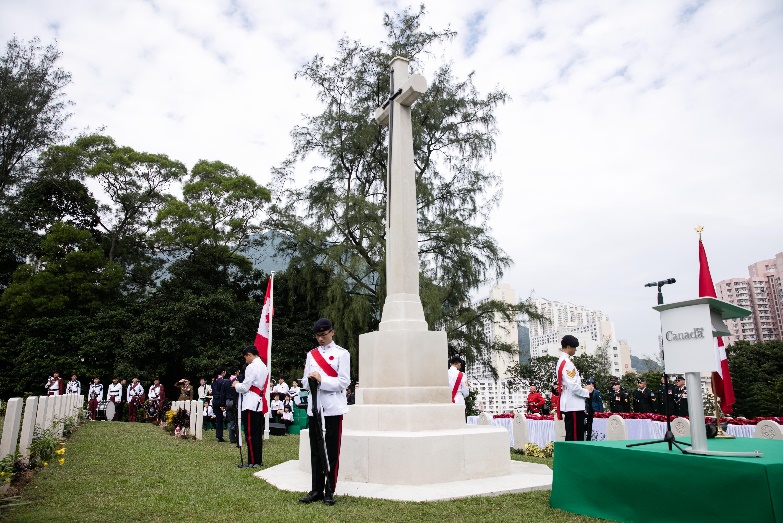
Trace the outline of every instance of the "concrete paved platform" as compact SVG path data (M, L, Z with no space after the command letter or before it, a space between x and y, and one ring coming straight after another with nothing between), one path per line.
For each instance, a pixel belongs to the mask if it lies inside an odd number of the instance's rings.
M511 474L502 476L426 485L394 485L338 481L336 495L416 502L446 500L477 496L491 496L512 493L552 489L552 471L547 465L511 461ZM255 476L263 479L282 490L300 492L308 492L311 481L310 474L300 470L297 459L257 472Z

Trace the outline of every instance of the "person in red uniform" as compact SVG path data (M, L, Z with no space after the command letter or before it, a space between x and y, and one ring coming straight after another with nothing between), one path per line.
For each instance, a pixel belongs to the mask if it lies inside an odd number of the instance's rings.
M546 401L542 394L538 392L535 384L531 384L527 398L527 414L541 414L541 410L544 405Z

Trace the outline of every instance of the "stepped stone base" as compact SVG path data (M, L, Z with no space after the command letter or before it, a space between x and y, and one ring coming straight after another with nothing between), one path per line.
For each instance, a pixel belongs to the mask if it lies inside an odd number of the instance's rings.
M337 496L346 496L415 502L446 500L478 496L490 496L539 490L550 490L552 485L552 470L545 465L512 461L507 474L485 478L420 485L395 485L346 481L340 478L337 485ZM297 492L306 492L310 490L311 480L309 472L304 472L299 461L293 460L255 473L255 476L265 480L281 490Z

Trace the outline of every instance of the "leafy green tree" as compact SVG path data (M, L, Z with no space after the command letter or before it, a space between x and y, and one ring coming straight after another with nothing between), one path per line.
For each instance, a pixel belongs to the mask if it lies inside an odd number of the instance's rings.
M2 314L0 342L5 360L12 364L0 372L0 387L4 392L39 391L49 372L55 367L72 370L85 369L84 358L89 352L95 360L86 362L94 372L110 373L114 359L114 340L96 340L91 344L85 344L84 333L96 331L119 297L119 285L123 276L122 268L108 261L90 233L62 223L53 225L41 244L42 254L39 263L22 265L15 271L12 282L0 298Z
M275 171L277 199L272 206L272 227L288 235L288 248L304 261L321 265L331 275L324 313L334 319L337 330L345 336L343 343L356 356L359 334L377 329L385 291L385 225L387 157L386 130L367 117L388 98L389 62L397 54L407 57L415 69L423 69L425 57L435 46L454 37L454 31L421 30L422 9L417 12L408 11L383 18L388 37L380 46L368 46L345 37L338 44L337 56L331 63L317 55L296 74L316 87L324 112L308 117L292 131L293 152ZM486 162L495 148L495 108L509 98L500 88L482 96L476 90L472 75L458 80L448 63L442 63L430 76L430 87L412 108L421 262L421 293L427 321L432 329L445 329L450 337L462 336L461 350L468 354L478 353L492 341L477 335L484 313L465 314L464 307L478 286L498 277L511 262L492 236L486 220L499 199L500 176L487 170ZM315 180L303 187L293 185L295 168L308 158L316 158Z
M749 417L764 416L783 416L783 341L778 340L755 343L740 341L726 348L731 377L734 388L736 401L732 415Z
M3 200L9 195L34 163L36 153L48 146L56 143L63 139L62 127L69 116L66 109L70 102L66 101L64 89L71 81L70 74L57 66L61 54L53 44L44 48L37 37L26 43L14 37L6 45L6 53L0 57L0 195Z
M218 161L212 162L201 160L193 168L183 188L183 200L169 197L156 217L155 241L160 247L169 252L189 254L204 246L225 248L232 254L247 249L252 243L260 241L262 229L257 217L270 200L270 191L258 184L249 176L241 175L236 168Z
M556 365L559 358L547 355L533 358L527 363L520 363L513 366L508 369L508 373L515 389L526 389L531 383L535 383L541 392L547 391L557 384Z

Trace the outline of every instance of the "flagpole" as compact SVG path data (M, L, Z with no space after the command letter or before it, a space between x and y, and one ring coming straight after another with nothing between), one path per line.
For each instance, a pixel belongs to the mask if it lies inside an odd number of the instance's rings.
M272 369L272 325L274 294L274 279L275 271L270 271L270 310L269 333L267 351L267 359L268 383L271 383L272 377L271 371ZM263 440L268 440L270 435L269 427L271 411L270 407L265 415L265 427L263 435ZM270 405L270 388L268 385L264 392L266 399L267 405Z

